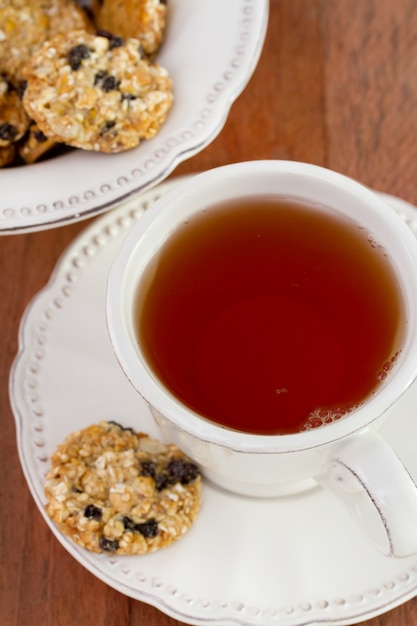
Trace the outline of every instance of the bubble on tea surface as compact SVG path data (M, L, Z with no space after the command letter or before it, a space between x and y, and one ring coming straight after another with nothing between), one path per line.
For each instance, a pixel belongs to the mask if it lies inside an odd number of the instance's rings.
M341 408L336 408L334 409L315 409L309 416L306 421L304 425L303 430L311 430L328 425L337 421L346 415L351 410Z
M356 404L347 408L340 408L326 409L318 408L312 411L308 417L301 430L311 430L328 425L335 422L349 414L358 408L361 404ZM402 351L397 351L392 357L383 364L376 376L378 383L384 382L394 368Z
M379 382L383 382L388 376L394 367L399 357L400 352L398 350L390 360L385 363L384 364L381 369L378 373L377 375L377 379Z
M368 241L373 249L383 249L383 246L370 234L368 234L368 238L367 236Z

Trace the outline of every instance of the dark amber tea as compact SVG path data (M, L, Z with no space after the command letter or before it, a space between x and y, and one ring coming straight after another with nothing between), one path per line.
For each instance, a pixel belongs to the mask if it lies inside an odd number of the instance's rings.
M378 246L363 228L326 210L320 210L295 202L266 197L226 203L201 212L176 229L147 269L138 292L137 321L138 336L149 363L163 383L186 405L207 418L229 428L260 434L286 434L318 426L338 419L357 406L374 391L392 368L401 345L404 314L399 286L385 250Z

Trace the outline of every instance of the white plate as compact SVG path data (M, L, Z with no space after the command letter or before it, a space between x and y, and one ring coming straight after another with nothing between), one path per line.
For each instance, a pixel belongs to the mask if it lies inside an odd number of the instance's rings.
M275 500L253 500L228 494L206 483L201 513L187 535L167 549L146 556L120 557L93 554L78 547L57 531L44 512L43 484L51 453L69 432L102 419L113 419L159 437L147 407L130 385L117 364L107 334L105 319L105 290L109 268L125 234L149 203L176 183L171 180L97 219L74 241L63 255L48 284L29 305L21 323L18 352L10 377L10 397L16 421L20 459L28 485L40 511L62 545L87 569L110 586L131 597L150 604L181 621L196 625L293 626L321 623L329 625L353 624L389 610L417 594L417 557L394 561L383 557L370 546L331 496L318 488L300 496ZM384 428L385 434L417 480L417 457L415 453L417 390L415 385L391 414ZM387 195L388 199L417 234L417 212L415 208Z
M99 154L78 150L42 163L0 170L0 234L34 231L87 218L104 211L125 199L162 181L179 163L200 151L214 139L223 127L232 104L245 87L255 68L262 48L268 19L268 0L170 0L165 42L157 56L157 61L169 70L174 86L174 102L167 120L155 138L144 142L136 149L114 155Z

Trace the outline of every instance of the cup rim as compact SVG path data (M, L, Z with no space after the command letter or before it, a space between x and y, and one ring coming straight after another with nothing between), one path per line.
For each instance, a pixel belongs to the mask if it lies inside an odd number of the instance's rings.
M417 332L408 331L403 357L390 375L390 385L381 385L371 397L346 417L319 428L284 435L265 435L241 432L227 428L206 419L184 405L164 386L139 355L126 326L126 303L132 304L125 292L129 289L127 275L134 276L137 285L139 276L132 267L134 258L140 245L149 240L153 229L157 228L168 212L173 212L175 203L190 197L197 189L203 197L202 187L208 188L226 177L262 174L275 175L281 174L302 175L334 185L368 205L373 213L383 216L392 232L401 240L402 251L416 277L416 302L417 298L417 242L415 236L404 222L382 198L360 183L342 174L314 164L280 160L254 160L220 166L195 175L180 182L149 207L128 233L113 262L108 276L106 298L106 323L113 351L126 377L143 398L160 414L177 429L206 442L211 442L229 449L245 452L281 453L314 448L342 439L369 426L395 404L417 377L417 359L410 358L409 352L417 353ZM417 311L409 310L410 319L408 325L417 330ZM151 255L140 263L145 266ZM369 417L369 410L373 409L373 417Z

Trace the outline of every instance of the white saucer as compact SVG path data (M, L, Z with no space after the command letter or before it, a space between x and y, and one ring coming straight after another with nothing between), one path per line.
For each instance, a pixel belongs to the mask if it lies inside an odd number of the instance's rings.
M107 275L114 256L125 234L146 207L176 182L171 181L143 194L140 198L106 214L91 224L65 251L48 284L29 305L21 323L19 351L10 375L10 397L16 421L20 459L31 492L46 521L64 547L90 572L112 587L131 597L153 605L178 620L195 625L298 626L310 624L345 625L368 619L391 609L417 595L417 556L401 560L391 560L374 551L331 496L318 488L302 495L276 500L252 500L225 493L206 483L201 513L188 534L166 550L142 557L118 557L90 554L59 534L44 513L43 483L51 451L70 432L102 419L112 419L158 436L148 408L126 380L114 357L106 331L104 299ZM390 415L383 432L417 480L417 456L415 452L417 389L415 385ZM400 200L386 195L388 200L417 234L417 209Z

